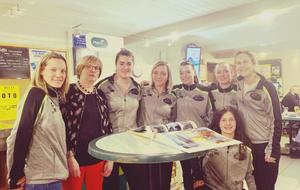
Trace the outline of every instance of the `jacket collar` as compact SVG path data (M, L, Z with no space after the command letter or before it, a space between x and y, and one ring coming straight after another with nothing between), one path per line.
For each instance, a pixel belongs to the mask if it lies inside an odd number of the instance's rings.
M114 82L114 78L116 74L115 72L114 74L108 77L108 81L113 85L115 81ZM139 85L131 76L130 78L134 86L137 88L139 87Z
M234 88L234 86L232 84L228 87L223 89L223 87L222 89L218 83L218 88L219 92L224 93L231 92Z
M191 85L183 84L182 83L183 88L188 91L194 90L197 86L197 83L195 83Z

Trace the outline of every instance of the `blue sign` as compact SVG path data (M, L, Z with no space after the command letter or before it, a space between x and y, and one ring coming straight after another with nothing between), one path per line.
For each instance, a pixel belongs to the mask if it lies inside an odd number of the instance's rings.
M93 37L92 39L91 37L91 44L95 47L106 48L108 44L106 39L97 37Z
M76 48L86 48L86 36L84 35L73 35L73 47Z

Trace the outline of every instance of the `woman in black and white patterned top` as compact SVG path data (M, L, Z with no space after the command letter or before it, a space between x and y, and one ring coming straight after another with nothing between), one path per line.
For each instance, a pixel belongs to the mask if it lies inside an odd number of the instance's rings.
M68 155L69 177L66 181L63 182L63 190L77 190L81 189L83 182L85 185L87 190L102 190L103 176L109 176L112 170L113 164L111 161L101 161L88 154L88 143L94 139L112 132L112 128L109 119L108 112L108 107L104 93L100 90L95 88L94 85L95 81L101 76L102 63L98 58L93 56L85 56L77 66L76 70L79 81L75 84L71 84L70 89L67 95L65 104L61 105L63 115L66 126L66 136Z

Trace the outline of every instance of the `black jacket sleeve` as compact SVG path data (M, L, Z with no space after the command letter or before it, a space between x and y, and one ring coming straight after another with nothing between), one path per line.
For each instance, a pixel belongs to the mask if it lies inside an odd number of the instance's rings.
M24 172L25 159L27 155L32 138L33 130L36 119L44 98L46 94L43 90L35 87L30 89L30 90L26 98L22 111L17 131L16 136L13 153L13 158L12 167L9 174L9 184L11 188L16 185L17 181L25 175Z
M272 149L271 156L275 158L279 158L280 156L280 143L282 131L282 123L281 110L278 96L275 88L272 83L266 82L265 85L266 89L267 89L270 96L273 110L274 120L274 131L272 135L273 140L272 141Z

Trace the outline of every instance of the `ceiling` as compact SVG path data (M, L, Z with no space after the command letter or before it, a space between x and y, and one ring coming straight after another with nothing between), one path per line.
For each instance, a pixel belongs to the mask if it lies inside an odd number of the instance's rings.
M213 51L218 51L238 47L264 47L276 44L283 44L287 46L297 46L295 42L299 40L300 29L297 23L300 16L299 0L187 0L109 0L87 0L83 1L65 0L0 0L0 21L1 25L0 34L9 34L13 33L17 35L44 37L56 39L61 39L66 38L66 31L76 28L75 30L88 31L115 36L124 37L127 44L147 39L151 42L155 43L166 42L171 40L175 41L186 36L192 37L203 46ZM273 17L264 21L257 20L257 15L267 10L272 10Z

